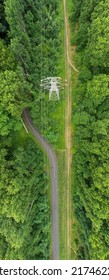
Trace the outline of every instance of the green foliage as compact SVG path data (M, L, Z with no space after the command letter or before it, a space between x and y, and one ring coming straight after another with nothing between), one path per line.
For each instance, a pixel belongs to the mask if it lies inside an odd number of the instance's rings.
M59 40L57 39L57 35L59 31L58 12L57 8L58 6L56 0L55 0L53 4L51 0L48 4L48 1L41 0L37 3L33 1L29 2L27 0L22 2L17 0L12 1L6 0L6 11L7 19L9 23L10 27L11 47L16 57L23 69L26 77L38 89L39 85L39 80L40 82L42 76L50 75L56 70L56 59L57 53L55 50L55 46L58 50L59 46ZM52 59L48 60L49 56ZM55 66L54 67L53 62L55 62Z
M23 76L19 71L16 66L15 58L14 57L10 48L10 46L6 46L5 42L2 40L0 40L0 54L1 52L0 61L0 109L1 107L0 116L1 121L0 124L0 135L5 136L9 134L9 132L15 131L20 129L22 125L21 122L21 116L23 108L26 106L26 97L25 92L27 92L27 88L26 83Z
M92 12L94 11L96 6L99 2L99 0L90 0L88 1L86 0L79 3L79 1L74 1L73 2L74 7L73 10L74 11L72 15L72 21L78 21L79 25L78 27L78 31L76 35L77 50L79 51L83 50L86 45L88 41L88 31L90 27L91 21ZM76 8L76 13L77 15L75 19L75 6ZM76 4L74 3L76 2Z
M77 33L77 41L78 45L77 49L80 53L81 61L82 65L81 70L75 91L74 96L75 105L74 109L73 122L75 130L74 135L75 151L74 155L75 181L73 200L75 207L75 213L80 225L79 229L81 238L82 247L78 253L79 258L90 259L108 259L109 253L109 243L108 238L109 218L108 220L109 212L108 202L109 194L109 94L108 55L108 39L109 35L108 24L108 15L109 5L108 1L84 1L81 7L79 19L78 17L79 27ZM86 35L85 30L87 26Z
M73 0L72 3L73 7L72 8L72 20L73 22L77 21L79 17L81 12L81 8L82 6L83 0L77 0L79 1Z
M61 25L61 20L59 16L59 1L55 0L41 0L37 1L31 0L12 0L5 0L0 8L0 16L2 20L2 28L6 28L1 37L5 40L0 40L0 92L1 110L0 114L1 118L0 128L1 158L0 156L1 166L1 174L0 197L1 202L0 209L0 259L49 259L50 255L50 224L48 196L48 178L46 162L41 153L25 133L22 127L21 115L24 108L28 106L31 110L31 114L34 122L48 139L52 143L56 146L63 148L64 140L62 144L62 139L64 131L64 96L61 97L61 102L54 102L48 104L48 96L41 92L40 87L40 80L48 76L61 76L62 67L59 64L59 59L62 63L61 37L60 33ZM7 27L8 29L8 39L7 36Z
M1 149L1 171L0 178L1 176L0 193L1 200L0 209L0 233L2 238L1 241L1 253L0 258L7 259L41 259L49 257L49 243L48 239L49 231L49 213L47 195L46 191L47 185L47 174L43 172L43 156L41 152L37 149L35 144L30 140L26 140L25 146L19 147L10 153L10 149ZM42 245L44 241L44 246Z
M0 157L1 165L0 201L1 199L0 212L0 259L49 259L50 255L50 221L48 197L48 176L46 162L41 152L37 149L35 144L22 132L22 125L21 116L22 112L25 107L31 107L34 118L40 124L40 105L42 101L39 97L40 93L40 79L44 76L53 73L58 74L59 69L57 61L59 56L57 53L60 48L60 39L56 37L59 32L58 1L40 1L36 3L33 1L15 1L5 0L5 6L6 19L4 18L4 23L7 19L10 28L8 40L5 32L2 38L6 40L0 40L0 93L1 111L0 136L1 153ZM55 139L55 133L51 131L51 134L47 137ZM58 120L55 122L54 116L52 117L57 131L57 126ZM48 116L46 111L45 118L46 124ZM3 18L5 16L3 12ZM60 113L60 107L58 109ZM53 106L55 111L55 106Z
M20 96L23 95L23 87L20 81L17 76L17 74L15 71L9 70L11 71L7 70L5 71L0 73L0 94L1 110L1 114L0 112L1 118L0 131L1 135L6 135L8 134L10 130L19 130L21 127L21 116L22 110L24 106L23 98Z
M5 13L4 4L4 0L1 0L0 7L0 38L1 38L6 40L8 28L9 28L8 24L5 18Z
M92 20L88 34L88 44L87 46L90 59L90 64L93 66L109 67L109 62L107 58L108 58L109 52L109 47L108 43L109 39L109 28L108 24L109 20L109 12L108 14L109 8L109 1L107 0L106 2L106 0L103 2L101 1L96 7L93 12L91 16L91 22Z
M0 39L0 55L1 53L0 58L0 71L13 70L15 69L15 60L11 50L9 46L7 47L4 41Z
M49 141L57 147L61 147L61 138L63 138L64 124L64 117L63 113L64 107L64 97L62 93L61 98L61 102L52 102L52 105L48 100L48 91L45 95L40 89L40 81L44 78L50 76L62 76L61 72L64 70L59 66L59 62L61 57L62 57L61 42L62 39L60 34L62 21L59 16L59 4L57 0L53 1L47 1L41 0L37 2L35 1L20 1L16 0L12 1L7 0L5 1L6 9L6 15L10 28L11 48L15 56L21 70L22 74L26 81L30 90L27 91L27 97L29 105L31 109L31 114L35 124L38 126L40 131L47 137Z

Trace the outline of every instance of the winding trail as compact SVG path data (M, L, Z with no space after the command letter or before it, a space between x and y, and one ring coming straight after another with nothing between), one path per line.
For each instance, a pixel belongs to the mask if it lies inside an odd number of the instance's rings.
M25 109L22 115L24 123L27 129L32 133L35 138L40 144L45 152L48 156L50 164L50 172L51 184L52 202L52 259L54 260L58 260L59 258L59 232L58 227L59 229L58 220L58 167L56 155L51 146L46 140L40 133L36 127L35 127L29 114L29 110L27 109Z

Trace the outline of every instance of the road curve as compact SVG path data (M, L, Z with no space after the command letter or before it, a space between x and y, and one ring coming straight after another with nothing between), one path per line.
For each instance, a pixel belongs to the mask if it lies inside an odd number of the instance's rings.
M50 164L50 174L51 184L52 202L52 259L54 260L58 260L59 258L59 234L58 215L58 167L56 155L51 146L46 140L40 133L36 127L35 127L29 114L29 110L28 109L24 109L22 116L24 123L27 128L33 135L40 144L48 156Z

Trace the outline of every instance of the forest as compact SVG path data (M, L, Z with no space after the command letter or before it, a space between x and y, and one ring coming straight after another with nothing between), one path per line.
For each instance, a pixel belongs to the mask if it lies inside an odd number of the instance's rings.
M75 215L78 222L78 227L79 237L76 241L78 245L78 250L77 259L90 259L109 260L109 175L109 43L109 1L107 0L77 0L72 0L72 15L70 19L72 26L72 32L76 30L74 38L72 40L76 47L76 62L79 68L79 73L74 92L74 103L72 120L74 129L73 142L75 147L73 153L74 174L73 199L73 203L75 210Z
M40 82L41 78L54 73L57 75L60 68L58 63L60 46L61 42L60 35L60 28L58 11L59 9L57 0L41 0L37 1L31 0L2 0L0 4L0 83L0 98L1 108L0 113L1 117L0 126L0 144L1 150L0 159L1 165L0 178L1 178L0 187L0 259L6 260L41 259L49 259L51 256L51 215L49 197L49 184L47 162L47 158L33 140L30 133L27 134L23 126L22 119L22 113L24 108L29 108L34 121L43 133L46 133L48 138L52 143L54 135L51 131L51 126L54 125L54 131L57 135L56 142L58 139L58 134L57 120L54 119L55 110L60 110L60 103L53 107L50 113L50 105L46 110L47 98L40 90ZM50 119L49 113L52 114Z
M48 102L48 93L41 90L40 85L41 79L50 76L60 76L65 80L65 63L63 55L64 42L62 38L64 31L64 21L60 16L60 0L2 0L0 4L0 118L0 146L1 150L0 157L1 168L0 175L0 259L7 260L38 260L51 258L51 216L49 170L47 157L34 140L31 134L26 132L23 124L22 115L23 109L28 108L33 121L40 131L52 145L60 158L62 157L60 167L65 159L62 155L65 151L65 94L62 90L59 102ZM73 108L72 113L72 178L72 204L74 209L78 234L75 238L77 259L88 259L109 260L109 208L108 204L109 194L109 58L109 0L72 0L72 12L70 19L72 30L72 45L76 46L75 63L79 71L72 89ZM63 185L61 192L63 196Z

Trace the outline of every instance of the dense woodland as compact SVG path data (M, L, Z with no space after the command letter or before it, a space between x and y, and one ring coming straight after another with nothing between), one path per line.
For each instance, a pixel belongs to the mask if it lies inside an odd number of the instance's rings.
M73 159L75 170L75 183L73 199L73 204L75 207L76 216L79 223L78 230L80 234L80 240L77 258L84 259L109 259L109 23L109 0L83 0L73 0L73 10L71 18L73 30L75 25L77 31L75 35L76 50L77 54L78 66L80 65L80 71L74 95L74 107L73 124L75 132L74 135L75 150L74 152Z
M64 99L63 94L61 98L61 102L54 102L48 103L48 96L47 92L42 92L40 86L40 81L44 78L50 76L60 76L61 65L60 67L62 54L61 47L61 21L59 13L59 4L57 0L53 1L43 0L37 1L31 0L21 1L15 0L17 1L6 1L6 18L9 24L10 28L9 35L11 39L11 49L18 63L19 61L18 68L19 74L25 82L26 101L28 101L28 105L31 110L31 114L35 124L39 127L40 130L52 144L56 143L57 145L61 141L59 137L60 124L62 116L61 110L62 106L63 108L62 101L64 105Z
M0 259L50 259L51 222L50 207L48 200L48 176L46 156L40 150L29 134L27 135L23 127L21 115L24 108L29 107L33 118L41 130L44 128L43 120L41 120L41 105L43 108L43 98L45 97L40 98L41 94L40 89L40 78L52 73L56 73L56 68L59 54L55 50L59 48L60 40L58 36L59 29L58 24L58 0L53 1L41 0L37 1L31 0L12 0L1 1L0 8L0 75L0 142L1 153L0 156L1 168L0 179L1 177L0 187ZM44 113L47 119L47 112Z
M48 174L46 161L46 157L33 141L31 135L27 135L23 127L21 115L24 108L29 107L34 122L48 139L52 143L58 148L64 146L62 138L62 128L61 123L64 107L64 98L62 93L61 98L61 102L48 104L48 96L40 90L40 79L49 76L60 75L62 63L61 58L61 49L62 45L60 31L59 4L59 0L41 0L37 1L31 0L2 0L0 4L0 108L0 144L1 152L0 156L1 168L0 179L0 259L46 259L50 258L50 233L51 221L48 197ZM108 204L109 194L109 101L109 23L109 0L72 0L72 15L71 17L72 29L76 29L74 41L76 48L77 65L80 69L73 97L73 123L74 131L73 142L75 147L73 149L73 167L75 171L73 190L73 204L75 208L75 213L78 223L78 246L77 259L109 259L109 208Z

